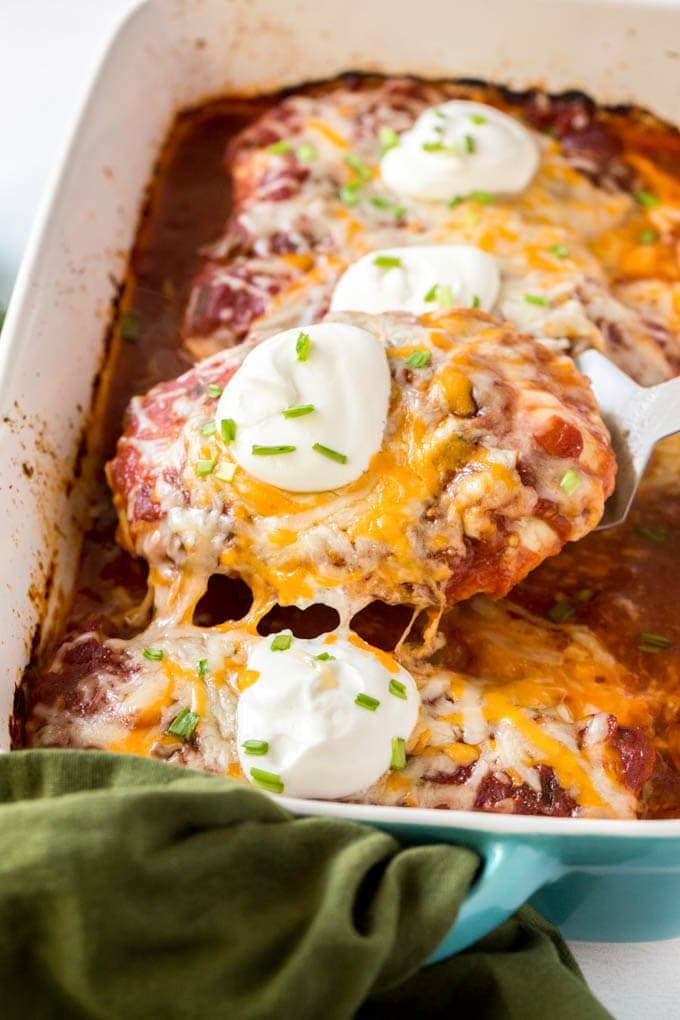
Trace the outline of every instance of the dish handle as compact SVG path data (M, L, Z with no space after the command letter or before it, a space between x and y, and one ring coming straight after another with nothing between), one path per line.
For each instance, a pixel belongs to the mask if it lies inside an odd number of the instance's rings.
M508 841L500 841L492 844L485 856L483 868L465 900L452 927L442 942L428 960L427 964L434 964L468 947L505 920L535 892L547 882L552 880L564 871L563 866L559 858L541 849Z

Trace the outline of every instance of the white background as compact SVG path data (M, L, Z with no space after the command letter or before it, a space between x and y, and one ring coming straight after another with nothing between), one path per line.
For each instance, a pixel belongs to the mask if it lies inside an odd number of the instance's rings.
M136 0L0 0L0 262L0 304L6 305L36 209L52 169L58 165L75 116L105 46L124 14L136 5ZM680 1018L680 939L659 943L629 944L572 944L572 948L594 991L618 1020L669 1020Z

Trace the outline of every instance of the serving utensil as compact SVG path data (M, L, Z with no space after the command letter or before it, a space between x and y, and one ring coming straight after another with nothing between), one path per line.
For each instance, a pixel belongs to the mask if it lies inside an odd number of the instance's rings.
M618 465L615 490L606 502L603 516L596 531L623 523L626 518L654 446L660 440L680 431L680 377L649 387L640 386L597 350L590 349L576 358L577 367L589 378L603 418L609 430Z

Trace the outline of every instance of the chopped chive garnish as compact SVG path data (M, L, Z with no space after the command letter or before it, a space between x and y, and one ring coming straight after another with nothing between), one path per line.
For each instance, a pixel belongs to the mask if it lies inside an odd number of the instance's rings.
M473 295L471 303L471 308L479 308L481 303L478 295Z
M378 133L378 138L381 150L381 155L383 155L392 148L399 144L399 138L396 132L393 128L386 126L381 126Z
M560 486L566 494L567 496L571 496L579 487L581 483L581 477L576 471L570 468L564 474L560 481Z
M433 302L435 299L437 291L437 284L434 284L428 291L425 295L423 300L426 302Z
M382 196L375 195L370 197L370 201L373 206L380 209L391 212L392 216L396 219L400 219L404 216L406 211L403 206L397 206Z
M469 198L473 201L479 204L489 204L493 202L494 198L494 194L484 191L474 191L470 193Z
M197 667L197 672L200 677L206 676L208 672L208 660L204 658L204 659L199 660Z
M266 446L254 444L251 450L252 454L258 456L266 456L291 453L296 450L296 446L292 445L282 445Z
M431 359L431 352L426 350L416 350L405 361L406 366L411 369L419 369L423 368L429 364Z
M435 116L441 120L446 120L446 114L441 109L437 108L436 108L432 111L434 116Z
M297 337L296 342L296 352L297 360L304 362L308 360L311 349L311 339L308 333L300 332Z
M541 295L532 294L526 293L528 294L524 294L524 298L525 302L530 304L539 306L548 307L549 305L549 300L545 297Z
M208 421L202 425L200 431L201 435L208 437L216 433L216 424L212 421Z
M435 293L435 300L439 309L451 308L455 303L453 291L450 285L446 284L438 284Z
M341 200L345 205L352 206L356 205L359 200L359 190L361 186L361 181L355 181L343 185L339 190L339 196Z
M593 589L582 589L577 592L575 597L578 602L585 603L591 600L595 593Z
M471 134L467 134L464 136L465 142L465 149L467 153L471 154L475 152L476 147L475 140Z
M315 411L315 406L312 404L306 404L304 405L299 405L290 407L282 411L283 416L288 419L296 418L307 415Z
M484 116L479 114L471 114L469 118L472 123L479 125L486 124L488 119Z
M243 742L242 746L246 754L251 755L256 755L258 756L265 755L269 749L269 742L262 740L251 739Z
M327 652L323 652L315 656L316 659L320 661L328 661L335 660L334 656Z
M377 699L364 693L357 693L355 700L355 704L370 711L375 711L381 702Z
M253 767L250 770L250 775L255 785L270 792L281 794L284 790L284 783L279 775Z
M348 459L346 455L332 449L318 442L313 444L312 448L317 452L332 460L342 464L346 463Z
M463 197L459 195L454 196L448 201L447 206L450 209L456 208L459 205L464 201Z
M387 268L402 267L402 261L400 257L387 255L378 255L373 260L373 264L382 268Z
M293 637L289 634L282 633L276 635L273 639L270 645L270 649L273 651L284 651L289 649L292 643Z
M406 765L406 757L405 742L404 738L398 737L393 737L392 740L391 768L398 770L404 769Z
M645 190L641 190L636 192L634 197L641 206L648 208L657 207L660 203L660 199L655 195Z
M221 463L214 472L214 477L223 482L232 482L235 476L237 465L234 463Z
M345 162L363 181L367 181L371 179L371 172L364 162L357 156L353 154L350 154L345 157Z
M576 610L570 600L564 599L559 601L550 608L547 615L552 621L559 624L563 623L575 614Z
M639 637L641 643L652 645L661 648L668 648L673 645L673 641L665 636L648 632L640 632Z
M139 339L140 329L140 324L138 315L131 311L127 311L121 321L120 330L120 334L121 338L129 342L134 342Z
M216 460L212 459L201 459L196 462L195 469L196 475L200 477L204 477L212 474L216 465Z
M161 661L164 657L164 653L162 649L157 647L148 647L143 650L143 655L145 659L152 661Z
M201 716L191 711L188 707L184 707L174 719L168 728L167 733L176 736L186 740L190 738L197 726Z
M389 693L403 700L407 700L407 696L406 687L404 683L393 678L389 683Z
M291 150L291 143L284 139L278 141L269 145L267 151L272 154L277 155L286 153Z
M569 257L569 250L563 244L559 244L552 245L549 250L555 256L561 259Z
M316 149L309 143L302 143L295 149L295 154L298 159L302 161L313 161L316 157Z
M659 235L657 231L649 227L641 232L638 237L638 243L641 245L650 245L654 243L658 240Z
M207 393L211 398L216 399L220 397L222 393L222 387L217 384L208 384L207 389Z
M439 139L438 141L429 141L422 144L421 148L427 152L437 152L444 153L448 155L459 155L459 149L454 145L448 145Z
M638 524L635 529L639 535L655 543L660 544L664 543L667 540L668 536L667 532L661 528L642 524Z
M658 646L653 645L644 643L642 643L637 646L639 650L648 653L659 654L663 649Z
M222 438L226 445L234 441L236 437L237 427L236 422L232 419L229 418L220 420L220 430Z

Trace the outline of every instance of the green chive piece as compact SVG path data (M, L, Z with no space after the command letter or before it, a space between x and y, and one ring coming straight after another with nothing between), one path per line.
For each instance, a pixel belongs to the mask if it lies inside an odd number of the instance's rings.
M318 442L313 444L312 448L317 452L332 460L336 461L337 463L346 464L348 459L346 455L332 449Z
M660 199L655 195L645 190L637 191L634 196L638 204L646 208L652 208L658 206L660 203Z
M254 784L261 788L271 792L280 794L284 792L284 783L279 775L252 767L249 772Z
M283 410L282 414L285 418L290 419L301 417L313 413L316 407L312 404L301 405L293 406Z
M256 755L258 756L265 755L269 749L269 742L262 740L251 739L243 742L242 745L246 754L251 755Z
M345 205L352 206L356 205L359 200L359 190L361 186L361 181L355 181L343 185L339 190L339 196L341 200Z
M298 159L302 161L313 161L317 155L314 146L309 143L302 143L295 149L295 154Z
M491 204L494 200L494 194L484 191L474 191L470 193L469 198L473 201L479 204Z
M465 149L468 154L474 153L476 149L476 145L474 137L469 134L464 135L465 145Z
M148 647L143 650L143 655L145 659L152 661L161 661L164 657L164 653L162 649L157 647Z
M223 463L218 466L214 473L214 477L220 481L229 483L233 481L238 466L232 462L229 463Z
M200 677L206 676L208 672L208 660L204 658L204 659L199 660L197 667L197 672Z
M481 303L480 299L478 295L473 295L471 303L471 308L476 309L474 308L479 308Z
M404 683L396 679L392 678L389 683L389 693L403 700L407 700L407 696L406 687Z
M525 302L534 305L546 307L549 307L549 300L545 297L541 295L531 294L524 294L524 298Z
M3 327L6 315L6 310L4 307L0 305L0 331L1 333Z
M127 311L123 317L120 327L120 334L121 338L129 342L134 342L139 339L140 331L140 323L138 315L131 311Z
M403 206L397 206L382 196L374 195L369 198L372 205L377 208L391 212L392 216L397 220L403 218L406 211Z
M567 496L571 496L579 487L581 483L581 477L576 471L570 468L564 474L560 481L560 486L566 494Z
M639 637L640 641L645 644L652 645L659 648L669 648L674 644L673 640L658 634L647 632L640 632Z
M431 352L426 350L416 350L405 361L406 366L411 369L419 369L423 368L429 364L431 360Z
M379 127L378 138L381 151L381 156L391 149L399 144L399 137L393 128L386 126Z
M280 633L274 637L270 645L270 649L273 651L284 651L290 648L293 639L291 634Z
M437 284L434 284L428 291L425 295L423 300L426 302L432 302L435 300L437 292Z
M267 151L272 154L277 155L283 154L289 152L291 149L291 143L283 139L269 145Z
M392 740L391 768L398 770L403 770L406 765L406 758L405 739L400 737L393 737Z
M450 285L446 284L438 284L435 293L435 300L439 308L442 309L453 307L455 303L453 291Z
M309 334L302 332L300 332L297 337L296 342L296 352L297 360L304 362L308 360L311 350L312 343Z
M366 181L370 180L372 175L370 170L364 162L357 156L353 154L350 154L345 157L344 163L357 173L361 180Z
M265 446L254 444L251 450L252 454L258 456L266 456L293 453L297 449L296 446L290 445L285 445Z
M422 147L423 151L430 152L440 152L444 151L445 147L444 143L441 141L430 141L422 143Z
M487 123L487 119L485 116L478 114L470 114L469 118L471 122L478 125L482 125Z
M659 647L654 645L644 644L640 644L637 646L640 651L653 654L659 654L663 649Z
M402 261L400 257L387 255L378 255L373 260L373 264L382 268L393 268L402 266Z
M174 719L168 728L167 733L181 738L186 741L191 737L200 720L200 716L185 706Z
M212 421L208 421L202 425L200 431L201 435L208 437L216 433L216 424Z
M358 693L355 699L355 704L370 711L375 711L381 702L377 699L364 693Z
M668 536L667 532L664 529L648 525L638 524L635 529L639 535L657 544L662 544L667 540Z
M552 245L549 250L552 254L558 258L563 259L569 257L569 250L563 244L559 244Z
M460 205L464 200L461 195L454 196L448 201L447 206L449 209L453 209Z
M195 469L196 475L200 477L204 477L212 474L216 465L216 460L212 459L201 459L196 462Z
M208 384L207 388L207 392L210 397L214 399L218 399L221 395L223 390L221 386L217 384Z
M550 608L547 615L554 623L560 624L565 622L574 615L576 611L570 600L566 599L562 599Z
M585 603L589 602L593 597L595 595L595 591L592 589L582 589L577 592L575 597L578 602Z
M323 652L315 656L315 659L322 661L335 661L335 656L334 656L327 652Z
M227 445L234 441L236 437L237 427L236 422L232 419L228 418L220 420L220 430L223 441Z
M651 228L649 228L642 231L639 235L637 240L640 245L650 245L654 243L658 240L659 236L658 232Z

